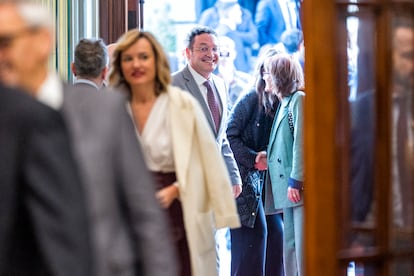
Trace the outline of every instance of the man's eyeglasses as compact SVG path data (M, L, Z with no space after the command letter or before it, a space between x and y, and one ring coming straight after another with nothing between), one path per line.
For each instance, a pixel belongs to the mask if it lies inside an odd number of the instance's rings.
M217 47L210 47L212 48L208 47L204 46L205 47L192 48L196 51L198 51L202 53L208 53L212 51L213 53L217 53L219 50L219 48Z
M219 54L220 57L229 57L230 56L230 52L226 51L221 51Z
M12 44L14 40L30 32L32 32L36 30L38 28L32 27L26 27L12 34L0 35L0 49L4 49L9 48Z

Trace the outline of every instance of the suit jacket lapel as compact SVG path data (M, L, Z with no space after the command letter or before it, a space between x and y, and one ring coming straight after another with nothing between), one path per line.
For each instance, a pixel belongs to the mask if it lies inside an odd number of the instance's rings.
M190 71L187 64L187 66L183 71L183 76L186 81L185 86L186 86L186 90L192 94L198 101L199 102L211 128L214 132L215 133L217 133L215 129L215 125L211 115L210 110L199 88Z

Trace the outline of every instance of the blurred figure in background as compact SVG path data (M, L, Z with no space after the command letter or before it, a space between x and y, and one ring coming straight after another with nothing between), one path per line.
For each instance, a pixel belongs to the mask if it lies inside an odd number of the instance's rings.
M291 29L290 29L283 32L281 38L281 42L273 46L278 50L278 51L292 55L297 55L303 42L303 35L301 30L295 28Z
M220 36L219 39L220 45L220 49L219 53L220 57L218 65L216 71L218 76L223 78L227 84L229 89L228 94L228 105L229 111L245 89L250 80L251 76L244 72L240 71L235 68L234 61L237 57L237 53L234 41L230 38L226 36Z
M255 17L255 23L257 27L260 47L262 47L268 44L274 45L280 42L282 34L285 30L293 29L297 29L301 30L300 8L301 2L300 0L260 0L257 5Z
M105 82L105 86L109 86L109 73L111 68L110 67L112 63L113 55L113 53L116 47L116 43L112 43L107 45L108 59L109 57L108 68L108 73L106 74L106 78L104 84Z
M392 138L393 142L392 149L393 166L392 171L392 189L393 223L395 228L401 228L412 227L414 223L413 218L414 209L412 193L414 189L413 185L414 177L413 171L414 165L414 60L414 23L411 15L401 11L400 15L394 19L392 33L392 67L393 71L392 86L392 97L393 101L392 112Z
M251 65L252 61L252 56L256 53L259 48L259 44L257 43L258 37L258 32L251 13L250 11L240 6L237 0L217 0L214 6L204 11L200 17L198 24L206 26L216 30L219 36L228 36L236 42L236 51L238 52L238 56L235 60L235 65L238 70L248 73L253 69Z
M260 54L266 52L269 48L273 48L282 53L286 53L293 56L295 58L300 62L302 68L304 69L304 43L303 34L301 30L295 28L289 29L284 31L281 36L281 41L276 44L267 44L260 48Z
M392 86L390 90L391 94L390 122L391 164L390 168L391 176L390 200L391 212L390 223L392 246L400 249L404 248L409 244L411 239L404 233L413 226L413 200L412 195L414 174L414 122L413 118L414 104L414 24L410 10L404 11L398 9L393 18L391 34L392 42L391 56L392 60ZM359 91L355 98L350 100L351 130L351 190L352 222L363 226L358 228L363 229L368 225L375 224L376 219L383 214L378 212L378 203L375 196L377 187L375 185L375 136L378 126L376 114L376 99L378 95L374 89L361 90L359 85ZM351 236L352 247L362 252L368 251L371 246L375 245L375 237L368 232L361 230ZM412 269L408 263L403 262L393 266L391 275L410 275ZM365 276L377 275L378 268L374 265L362 265L356 262L356 269L362 269ZM365 79L371 75L364 71L366 65L359 60L358 75ZM375 83L375 79L368 78L369 85Z
M238 30L237 26L242 23L242 10L240 6L236 0L232 1L222 2L222 0L219 0L220 5L218 6L219 12L219 23L215 29L219 36L227 36L234 40L236 46L236 50L238 54L237 58L234 60L235 66L238 70L248 73L252 70L251 62L252 56L252 46L257 40L257 32L255 28L249 32L243 32Z
M112 44L108 44L107 47L108 54L109 60L109 65L107 66L110 66L112 62L113 57L113 53L116 47L116 43L110 43Z

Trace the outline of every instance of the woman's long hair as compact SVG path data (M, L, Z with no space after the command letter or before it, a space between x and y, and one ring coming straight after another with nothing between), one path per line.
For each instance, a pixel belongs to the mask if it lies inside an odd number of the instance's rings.
M264 65L265 60L275 55L280 53L279 51L273 48L270 48L260 56L256 64L255 73L254 72L255 78L255 89L259 99L259 105L264 108L265 113L273 117L276 111L277 106L279 102L276 96L271 93L266 92L265 89L266 84L263 79Z

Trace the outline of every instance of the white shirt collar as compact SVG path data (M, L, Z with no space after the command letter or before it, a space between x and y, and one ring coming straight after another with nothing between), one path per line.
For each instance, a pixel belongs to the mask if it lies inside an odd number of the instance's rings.
M100 90L100 87L94 82L90 80L86 79L75 79L74 82L74 84L87 84L94 87L98 90Z
M188 64L188 67L196 82L199 86L202 86L203 84L206 80L206 79L192 68L190 64Z
M37 99L41 102L53 108L54 109L59 110L61 107L63 103L63 86L61 81L57 74L54 72L50 72L45 80L39 89L39 90L37 94Z

